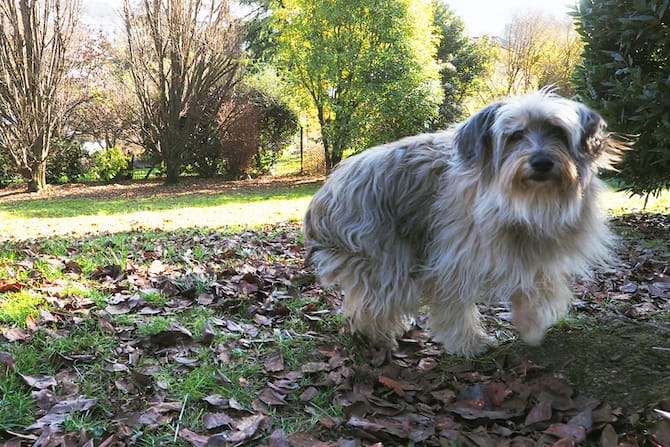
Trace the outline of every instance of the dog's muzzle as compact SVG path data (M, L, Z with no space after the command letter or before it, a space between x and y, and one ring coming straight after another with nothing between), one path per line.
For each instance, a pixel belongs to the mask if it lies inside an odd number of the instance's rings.
M549 180L555 177L554 167L555 169L555 163L549 154L541 152L532 156L529 161L531 172L529 178L535 181L541 182Z

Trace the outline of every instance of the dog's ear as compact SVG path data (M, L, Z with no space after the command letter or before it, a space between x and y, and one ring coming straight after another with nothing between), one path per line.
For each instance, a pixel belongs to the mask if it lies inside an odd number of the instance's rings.
M502 106L503 102L497 102L488 105L476 113L461 125L454 137L454 145L462 160L468 164L475 162L485 166L492 159L494 146L493 135L491 130L496 118L497 111Z
M586 106L580 105L578 109L579 118L582 132L580 142L581 150L595 157L599 156L606 147L607 139L605 132L606 124L602 117L597 113Z
M611 133L607 131L607 125L603 118L597 113L583 105L579 105L578 111L581 127L581 132L580 146L578 149L589 155L594 159L596 166L602 169L616 171L616 165L622 158L624 153L632 148L630 140L623 140Z

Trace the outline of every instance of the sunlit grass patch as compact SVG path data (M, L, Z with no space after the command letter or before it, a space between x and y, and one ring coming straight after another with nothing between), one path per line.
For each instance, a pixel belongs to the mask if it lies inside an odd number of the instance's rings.
M664 214L670 212L670 190L663 190L660 194L647 196L633 195L629 192L610 187L601 197L603 206L613 215L618 215L643 211L649 213L659 213Z
M26 320L29 316L36 317L39 313L39 308L46 302L43 296L31 290L24 290L11 293L0 294L0 323L11 326L26 327Z

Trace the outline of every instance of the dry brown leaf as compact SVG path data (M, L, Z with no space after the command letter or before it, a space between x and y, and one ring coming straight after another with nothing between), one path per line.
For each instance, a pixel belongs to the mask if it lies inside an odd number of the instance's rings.
M549 421L552 416L552 412L551 403L547 401L536 403L526 417L524 422L524 426L528 427L529 426L541 422Z
M401 397L405 395L405 391L401 385L396 381L386 376L382 375L377 379L380 383L392 389L397 395Z
M52 388L56 386L57 384L55 377L46 375L24 375L19 373L19 375L24 381L30 387L42 390L43 389Z
M208 430L220 427L224 425L230 425L233 419L225 413L221 412L219 413L205 413L202 418L203 422L203 426Z
M210 437L196 433L186 428L182 428L179 432L179 436L188 442L189 442L195 447L207 447L208 443Z
M15 360L13 356L9 353L0 351L0 363L10 370L14 370L15 368Z
M572 425L561 423L553 423L543 432L556 437L560 440L567 439L576 443L580 443L586 441L586 430L584 427L576 425Z

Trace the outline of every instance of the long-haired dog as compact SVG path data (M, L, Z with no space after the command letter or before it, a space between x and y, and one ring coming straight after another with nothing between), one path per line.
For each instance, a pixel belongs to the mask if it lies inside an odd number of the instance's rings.
M594 265L607 261L611 236L595 200L603 184L596 176L598 168L611 169L625 146L606 132L604 120L587 107L544 90L492 103L451 131L415 136L367 150L340 163L311 201L303 224L308 257L324 286L340 285L344 293L343 310L353 332L392 348L397 346L395 338L406 330L421 305L428 305L431 336L453 354L474 356L496 342L482 327L476 303L499 299L511 304L512 321L525 343L539 344L546 329L567 313L572 295L569 280L574 275L587 275Z

